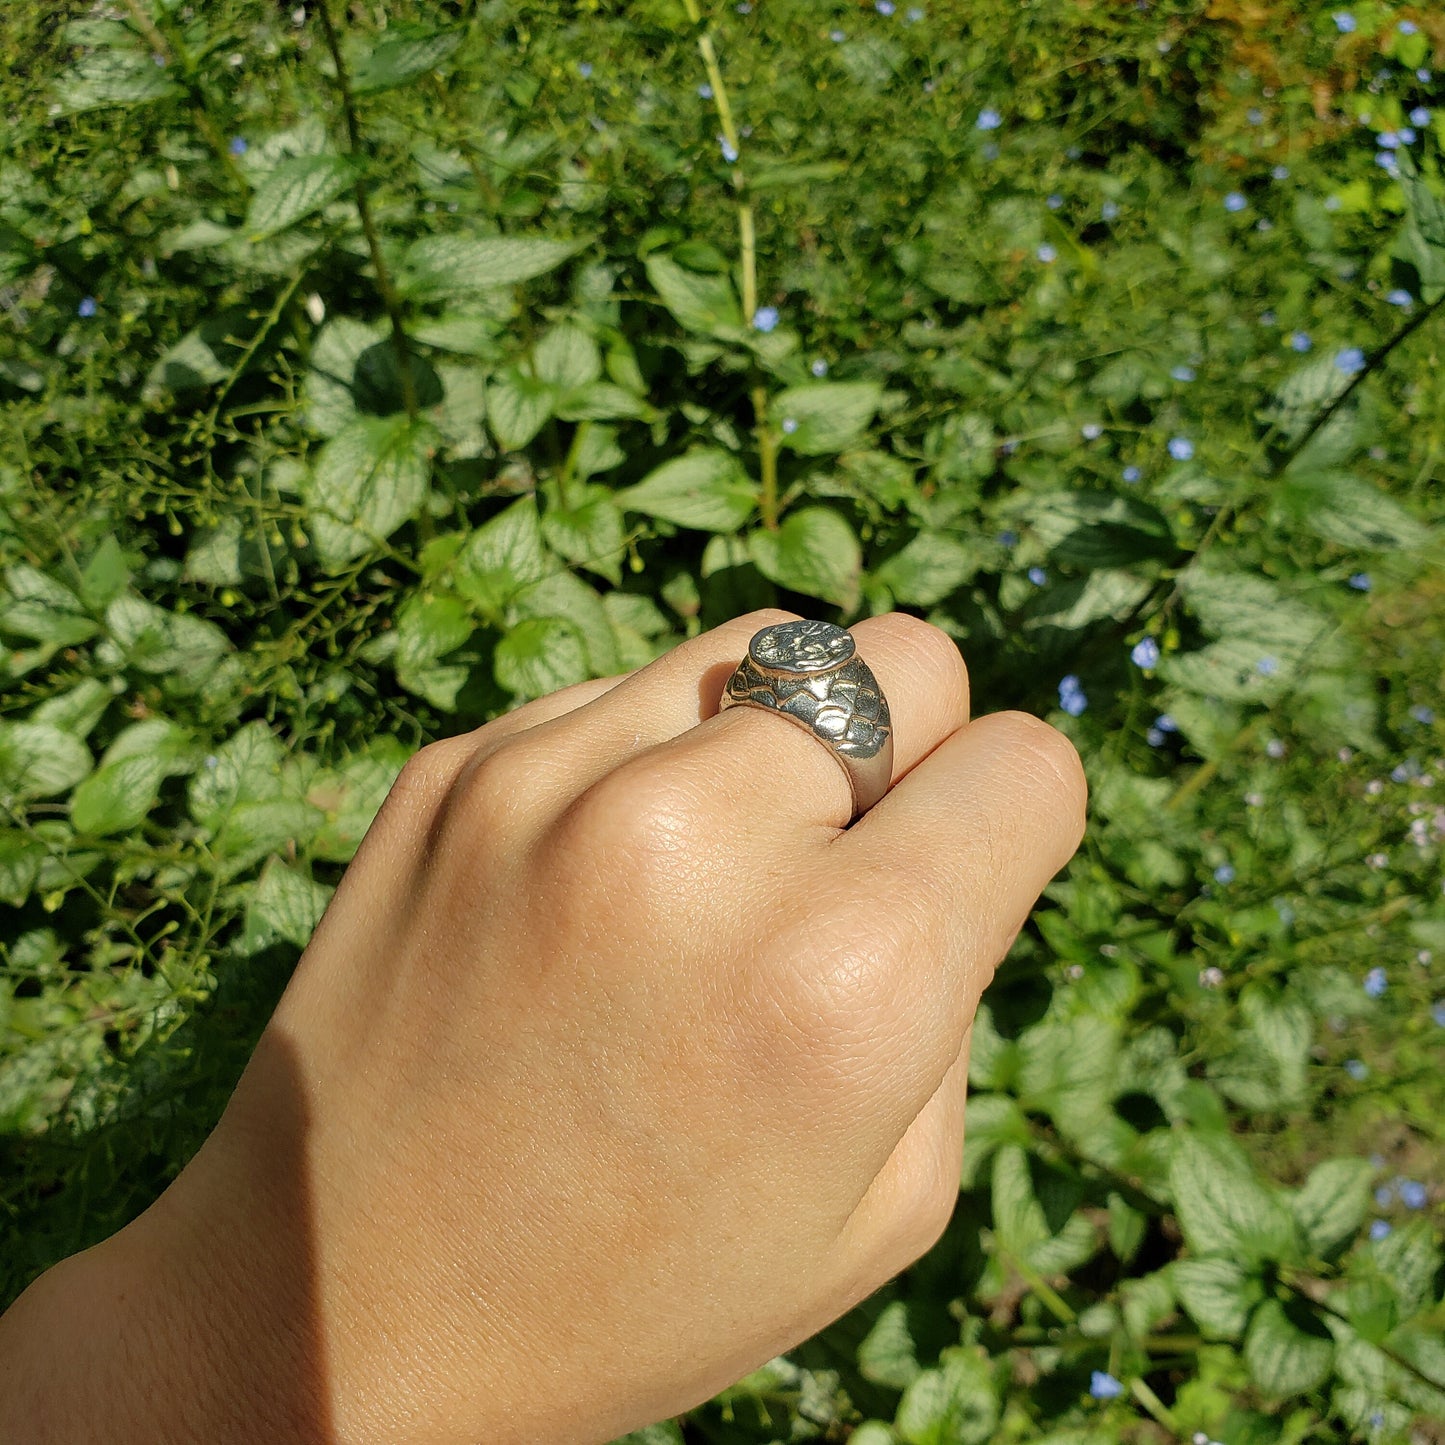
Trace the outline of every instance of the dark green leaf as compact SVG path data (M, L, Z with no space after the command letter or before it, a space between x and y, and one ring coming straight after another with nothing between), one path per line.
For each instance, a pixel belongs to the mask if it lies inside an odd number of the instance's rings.
M1275 1299L1267 1299L1255 1310L1244 1339L1243 1356L1257 1385L1269 1394L1292 1401L1320 1387L1328 1379L1336 1350L1331 1335L1302 1301L1292 1298L1288 1306Z
M780 586L850 608L856 599L862 566L861 547L851 526L841 514L827 507L807 507L789 514L775 531L759 528L748 535L749 552L760 573Z
M351 81L353 94L367 94L405 84L435 69L458 48L464 37L464 31L458 29L433 32L410 30L386 34L355 68Z
M1243 1334L1251 1311L1264 1297L1259 1278L1234 1261L1222 1258L1190 1258L1176 1261L1169 1268L1175 1292L1206 1338L1236 1340Z
M1387 551L1419 548L1431 539L1432 531L1403 505L1378 488L1348 472L1333 470L1299 475L1287 472L1274 502L1280 515L1292 525L1302 526L1343 547L1359 551Z
M725 275L703 274L687 270L665 255L650 255L644 263L648 279L666 307L685 330L736 341L743 335L743 319L740 306L731 282Z

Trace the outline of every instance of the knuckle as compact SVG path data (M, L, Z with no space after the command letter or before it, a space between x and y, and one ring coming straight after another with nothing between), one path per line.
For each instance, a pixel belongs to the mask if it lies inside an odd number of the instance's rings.
M899 612L877 619L879 625L886 626L892 635L889 647L901 654L900 661L923 677L945 681L955 697L961 700L965 715L969 696L969 678L963 655L955 639L943 629L911 614Z
M1082 837L1088 796L1088 787L1081 759L1075 746L1062 732L1035 716L1021 712L1004 712L996 716L1001 720L998 725L1010 729L1013 747L1033 776L1054 790L1062 806L1063 814L1076 829L1078 837Z
M387 799L390 808L408 813L431 813L440 805L469 758L473 746L467 737L446 738L426 745L408 758L394 782Z
M903 1205L897 1213L897 1230L890 1248L898 1268L904 1268L931 1250L939 1241L947 1229L957 1205L961 1167L951 1167L957 1151L937 1141L933 1141L908 1178Z
M505 847L518 837L532 794L527 782L532 773L525 760L528 749L519 738L508 738L494 746L475 751L455 777L449 802L448 828L462 833L470 849Z

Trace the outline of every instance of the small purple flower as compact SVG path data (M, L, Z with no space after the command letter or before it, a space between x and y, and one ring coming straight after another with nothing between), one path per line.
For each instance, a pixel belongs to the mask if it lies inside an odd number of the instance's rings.
M894 0L875 0L875 8L878 13L886 17L894 15L896 7Z
M1002 123L1002 118L999 112L992 108L985 108L979 115L976 122L976 129L984 131L991 131L1000 127Z
M585 79L592 76L594 67L592 63L583 61L578 63L577 69L580 76Z
M921 7L912 7L906 12L905 19L910 23L915 23L922 20L926 14Z
M1033 585L1042 587L1045 583L1047 574L1044 568L1035 564L1027 570L1027 574L1028 579Z
M1410 111L1408 118L1412 126L1423 128L1429 125L1431 118L1431 113L1425 106L1418 106Z
M1198 977L1198 981L1201 987L1208 988L1218 988L1224 981L1224 973L1218 966L1211 965L1201 970Z
M1222 885L1226 885L1234 881L1237 873L1231 864L1224 863L1217 866L1213 871L1213 876L1216 882Z
M1396 133L1400 144L1407 146L1412 145L1418 138L1417 133L1414 128L1405 125Z
M1282 181L1288 178L1290 174L1289 167L1283 164L1277 164L1272 169L1271 174L1273 178L1278 181Z
M1140 479L1142 474L1140 468L1134 465L1130 465L1123 470L1122 474L1122 478L1125 482L1130 484L1137 483Z
M1371 1241L1378 1242L1388 1237L1391 1232L1391 1225L1383 1219L1377 1219L1371 1222L1368 1234Z
M1363 572L1357 572L1349 577L1348 584L1352 589L1366 592L1372 589L1372 580L1370 574Z
M779 318L779 314L776 308L771 306L764 306L756 309L754 314L752 323L754 328L762 332L771 332L775 327Z
M1064 202L1063 197L1057 193L1049 195L1046 199L1046 204L1050 210L1057 210L1061 208Z
M1340 33L1353 33L1356 28L1356 21L1354 16L1348 12L1342 11L1333 13L1332 19Z
M1006 548L1011 548L1016 545L1019 539L1018 535L1013 529L1006 529L1000 532L997 539L1000 545Z
M1344 1067L1348 1075L1357 1082L1362 1081L1368 1076L1368 1066L1360 1059L1350 1059L1345 1062Z
M1116 202L1109 200L1104 202L1101 208L1101 216L1107 222L1111 222L1116 219L1119 214L1120 208Z
M730 163L736 162L738 158L739 153L736 147L725 137L720 137L720 144L722 153L725 160Z
M1377 999L1383 995L1387 987L1387 977L1385 969L1380 966L1375 966L1368 971L1363 983L1363 989L1366 995L1373 999Z
M80 301L77 307L77 316L87 319L96 315L98 307L94 297L86 296Z
M1375 160L1376 164L1392 174L1398 171L1398 162L1393 152L1389 150L1381 150L1376 153Z
M825 359L819 358L813 361L810 368L811 372L815 377L820 378L827 374L829 367L828 363Z
M1178 729L1178 724L1171 714L1164 713L1155 718L1154 725L1160 731L1166 733L1176 733Z
M1162 746L1166 739L1166 734L1156 727L1151 727L1146 729L1145 736L1146 742L1152 747L1156 748Z
M1195 368L1186 364L1179 364L1172 368L1170 377L1181 382L1192 382L1196 376Z
M1415 75L1418 81L1422 84L1429 84L1432 79L1432 72L1426 67L1416 68Z
M1410 292L1402 288L1394 288L1387 293L1385 299L1389 304L1400 307L1411 307L1414 299Z
M1433 1002L1431 1008L1431 1019L1437 1026L1445 1028L1445 999L1438 999Z
M1058 253L1052 245L1044 243L1037 248L1036 255L1038 260L1045 264L1052 264L1057 258Z
M1107 1400L1116 1398L1123 1393L1124 1387L1121 1382L1110 1373L1098 1370L1092 1371L1089 1389L1091 1396L1100 1400Z
M1252 107L1247 110L1246 115L1247 122L1253 126L1258 126L1262 124L1264 118L1263 113L1258 107Z
M1407 18L1400 20L1397 24L1397 29L1400 34L1408 36L1417 33L1418 29L1418 25L1412 20Z
M846 34L843 30L835 28L829 32L829 39L835 43L842 43L846 38Z
M1227 212L1236 213L1246 208L1248 200L1238 191L1228 193L1224 198L1223 204Z
M710 84L704 83L697 87L697 93L700 98L707 100L713 98L713 91Z
M1409 711L1412 718L1423 725L1428 726L1434 723L1436 715L1433 709L1424 704L1418 704L1411 707Z
M1135 665L1143 669L1151 669L1156 666L1160 658L1160 650L1156 640L1151 636L1147 636L1134 645L1130 655Z
M244 137L238 136L233 136L229 143L229 151L234 156L240 156L246 154L248 147L248 143Z
M1334 361L1335 367L1345 375L1354 375L1363 369L1366 364L1365 354L1360 347L1350 347L1342 350L1336 354Z
M1390 1206L1394 1198L1394 1187L1387 1182L1375 1188L1372 1196L1378 1208L1385 1209Z
M1276 675L1278 671L1278 661L1272 656L1267 655L1260 658L1256 664L1256 671L1262 676L1266 677Z
M1081 431L1082 437L1086 440L1096 440L1102 433L1103 429L1101 425L1095 422L1082 424Z
M1312 338L1304 331L1294 331L1289 336L1288 343L1293 350L1301 354L1306 353L1312 349L1313 343Z
M1398 1186L1400 1200L1408 1209L1415 1210L1423 1209L1428 1201L1428 1190L1424 1184L1414 1180L1401 1180Z
M1169 453L1175 460L1184 461L1190 460L1194 455L1194 445L1189 439L1181 436L1177 436L1170 439L1168 446Z
M1401 144L1399 134L1389 131L1379 133L1376 139L1377 146L1382 149L1394 150Z
M1071 716L1079 717L1087 708L1087 698L1082 690L1078 676L1071 674L1061 679L1058 689L1060 707Z

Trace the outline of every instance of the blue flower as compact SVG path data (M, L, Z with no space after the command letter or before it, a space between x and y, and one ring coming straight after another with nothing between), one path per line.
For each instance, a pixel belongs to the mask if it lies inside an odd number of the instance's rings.
M825 359L819 358L813 361L810 370L815 377L820 378L827 374L829 367L828 363Z
M829 38L835 43L842 43L846 38L846 33L840 29L834 29L829 32Z
M1415 74L1416 78L1422 84L1429 84L1432 79L1432 72L1427 68L1421 67L1416 69Z
M1398 1190L1401 1201L1408 1209L1415 1210L1423 1209L1428 1201L1428 1190L1424 1184L1414 1180L1401 1180L1398 1186Z
M1124 1388L1121 1382L1108 1372L1095 1370L1091 1373L1090 1393L1095 1399L1106 1400L1115 1398L1122 1394Z
M1312 349L1313 343L1312 338L1305 332L1297 330L1291 333L1288 339L1288 343L1292 349L1298 353L1306 353Z
M1278 760L1284 757L1286 751L1285 744L1280 739L1272 738L1265 743L1265 754L1272 759Z
M1058 253L1052 245L1044 243L1037 248L1036 255L1038 260L1045 264L1052 264L1057 258Z
M1393 152L1389 150L1381 150L1376 153L1375 161L1378 166L1392 173L1398 170L1398 162Z
M1084 439L1092 441L1098 438L1102 433L1103 429L1101 425L1095 422L1086 423L1081 426L1081 434Z
M794 417L785 417L781 424L783 433L791 435L798 429L799 423Z
M1385 298L1388 303L1400 307L1408 307L1413 305L1413 296L1409 291L1402 288L1395 288L1388 292Z
M1033 565L1027 571L1028 580L1036 586L1043 586L1046 580L1047 575L1045 569L1037 565Z
M1375 1219L1371 1224L1369 1230L1369 1238L1376 1242L1383 1240L1391 1233L1391 1225L1383 1219Z
M1424 704L1418 704L1410 708L1410 716L1416 721L1424 725L1428 726L1434 723L1436 715L1433 709Z
M1060 707L1071 716L1079 717L1087 708L1087 698L1082 689L1077 675L1070 674L1061 679L1058 689Z
M1399 143L1407 146L1413 144L1417 139L1417 133L1411 126L1401 127L1397 134Z
M1394 1199L1394 1191L1392 1186L1387 1183L1379 1186L1373 1191L1373 1199L1377 1206L1382 1209L1388 1208Z
M1216 882L1222 885L1226 885L1234 881L1236 873L1232 865L1225 863L1216 867L1213 871L1213 876Z
M1407 19L1402 19L1397 24L1397 29L1399 33L1406 36L1415 34L1418 30L1418 26L1413 20Z
M1175 460L1186 461L1192 458L1194 454L1194 447L1192 441L1182 436L1177 436L1170 439L1168 446L1169 453Z
M1182 382L1192 382L1196 376L1196 372L1194 368L1186 364L1180 364L1171 369L1171 376L1176 380Z
M1007 548L1011 548L1016 545L1019 539L1018 534L1011 529L1006 529L999 534L997 539L999 544Z
M1157 716L1153 725L1160 731L1166 733L1174 733L1178 731L1177 721L1168 713Z
M705 100L710 100L713 96L713 91L710 84L704 83L697 87L697 93L699 97Z
M1379 148L1393 150L1401 144L1399 134L1389 131L1379 133L1376 139Z
M1139 481L1142 474L1140 468L1134 465L1130 465L1123 470L1122 479L1127 483L1133 484Z
M1146 729L1145 736L1146 742L1152 747L1158 747L1162 746L1166 738L1166 734L1156 727L1151 727Z
M1368 1076L1368 1066L1362 1061L1358 1059L1350 1059L1345 1062L1344 1067L1348 1075L1357 1082L1361 1081Z
M875 0L875 8L877 12L886 17L894 14L896 7L894 0Z
M1274 180L1282 181L1288 178L1290 174L1289 167L1283 164L1278 164L1273 167L1271 173Z
M593 73L593 65L589 62L579 62L577 67L579 75L583 78L590 78Z
M985 108L979 115L976 122L976 128L985 131L989 131L999 128L1002 123L1002 116L994 108Z
M920 21L924 18L925 13L923 9L919 7L912 7L906 13L905 18L908 22L912 23Z
M1255 126L1262 124L1264 118L1262 111L1253 107L1246 111L1246 118L1249 124Z
M1385 969L1380 966L1375 966L1368 971L1363 983L1363 989L1367 996L1373 999L1381 998L1387 987L1387 977Z
M1349 576L1348 584L1353 590L1366 591L1371 590L1372 582L1371 575L1362 571Z
M1271 309L1262 312L1259 318L1260 324L1271 327L1277 323L1277 318L1274 311Z
M1356 21L1354 16L1348 12L1336 12L1332 17L1338 31L1342 33L1352 33L1356 28Z
M736 147L725 137L720 137L720 142L721 150L725 160L730 163L735 162L738 158L739 153Z
M1367 363L1363 350L1358 347L1350 347L1342 350L1335 356L1334 363L1337 369L1346 375L1354 375L1363 369Z
M245 138L240 136L231 137L228 148L231 154L235 156L240 156L246 153L248 149L248 144Z
M770 306L756 308L752 323L754 328L763 332L771 332L775 327L779 318L777 308Z
M1433 1002L1431 1008L1431 1017L1436 1026L1445 1027L1445 999L1440 999Z
M1247 205L1247 199L1239 192L1230 192L1224 198L1223 204L1226 210L1232 213L1236 213L1244 209Z
M1408 118L1411 124L1422 129L1430 124L1431 113L1425 106L1416 106L1409 114Z
M1151 636L1147 636L1136 643L1131 651L1131 659L1137 667L1150 670L1156 666L1160 658L1160 650L1156 640Z
M82 318L92 318L98 310L95 298L87 296L80 301L77 307L77 314Z
M1063 196L1056 194L1051 194L1046 199L1046 204L1050 210L1056 210L1063 206Z
M1110 200L1104 202L1101 208L1101 216L1106 222L1110 222L1117 218L1120 208L1116 202Z
M1278 661L1272 656L1267 655L1260 658L1256 664L1256 671L1262 676L1274 676L1278 671Z

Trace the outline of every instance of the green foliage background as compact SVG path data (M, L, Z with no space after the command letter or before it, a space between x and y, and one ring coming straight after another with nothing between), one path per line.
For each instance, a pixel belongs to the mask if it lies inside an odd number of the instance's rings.
M974 1030L967 1156L954 1223L931 1254L836 1326L645 1441L990 1442L1438 1440L1445 1416L1443 977L1440 501L1445 395L1438 310L1445 295L1445 20L1425 7L952 1L897 8L771 0L698 12L692 2L277 5L130 0L115 6L8 7L0 18L8 147L0 161L0 565L0 943L0 1298L137 1215L210 1130L333 887L408 752L572 681L641 666L683 637L768 602L843 622L901 606L959 638L981 707L1044 711L1078 741L1093 787L1090 836L1002 968Z

